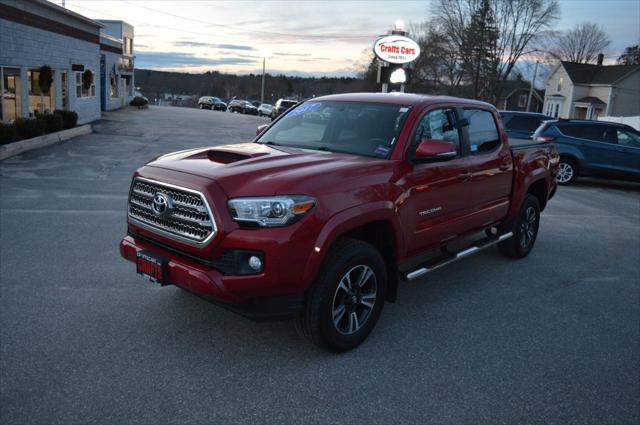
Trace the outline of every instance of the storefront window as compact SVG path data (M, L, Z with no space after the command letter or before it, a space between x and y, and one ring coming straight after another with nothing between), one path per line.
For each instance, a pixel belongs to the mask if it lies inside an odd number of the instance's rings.
M95 78L95 73L93 76L91 85L88 89L83 85L82 78L83 72L75 72L76 82L76 98L87 97L93 97L96 95Z
M20 93L21 93L21 87L20 70L16 68L2 68L2 101L0 111L0 118L4 121L12 121L21 116L21 111L22 105Z
M40 74L39 70L28 70L28 77L29 101L29 113L32 114L37 111L43 113L47 111L53 111L55 108L55 85L53 82L51 85L48 93L43 93L39 85L39 78Z
M113 73L111 73L109 79L109 91L110 97L118 97L118 76Z

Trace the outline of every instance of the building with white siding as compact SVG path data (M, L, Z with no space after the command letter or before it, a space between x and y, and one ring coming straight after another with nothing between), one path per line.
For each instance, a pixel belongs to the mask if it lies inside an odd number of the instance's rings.
M87 123L101 118L101 110L114 109L127 104L133 91L133 56L125 54L125 43L124 38L102 33L112 25L90 19L45 0L0 0L0 91L2 98L0 105L0 121L11 121L19 117L33 116L36 111L44 112L62 109L75 111L78 115L78 124ZM51 87L48 93L42 93L39 84L40 69L45 65L53 70ZM124 83L123 90L109 91L111 82L107 68L111 63L116 77L113 81L120 85L121 78ZM129 50L133 52L133 26L122 23L128 38ZM104 58L104 69L100 66Z

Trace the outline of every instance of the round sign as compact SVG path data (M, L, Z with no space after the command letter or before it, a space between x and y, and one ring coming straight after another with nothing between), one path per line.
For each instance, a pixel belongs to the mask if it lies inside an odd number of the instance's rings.
M374 44L373 49L376 56L380 59L387 62L397 64L402 64L411 62L419 57L420 51L420 47L415 41L407 37L398 35L392 35L379 38Z

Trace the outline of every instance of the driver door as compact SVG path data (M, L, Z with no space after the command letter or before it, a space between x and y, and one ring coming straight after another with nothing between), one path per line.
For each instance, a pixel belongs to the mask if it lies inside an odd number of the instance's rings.
M468 160L462 147L462 131L457 127L458 117L455 107L442 107L425 112L414 130L407 156L413 169L406 173L399 183L404 190L400 200L399 214L404 228L408 230L407 241L407 254L412 255L424 250L442 245L465 231L463 218L474 206L466 183L470 176L468 169ZM415 157L415 152L421 141L429 139L452 142L456 147L457 154L454 158L442 159L421 160Z

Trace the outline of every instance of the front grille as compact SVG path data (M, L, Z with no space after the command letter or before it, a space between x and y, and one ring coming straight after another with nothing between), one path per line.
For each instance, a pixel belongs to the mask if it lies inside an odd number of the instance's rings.
M159 233L179 240L198 243L204 243L216 233L216 227L210 210L202 194L196 191L171 185L139 178L135 178L132 184L129 197L128 215L131 220L141 225ZM157 214L153 208L154 196L159 193L171 201L167 212L163 215Z

